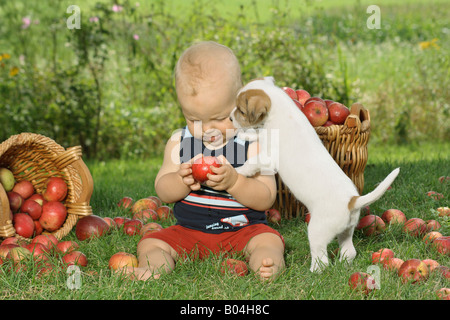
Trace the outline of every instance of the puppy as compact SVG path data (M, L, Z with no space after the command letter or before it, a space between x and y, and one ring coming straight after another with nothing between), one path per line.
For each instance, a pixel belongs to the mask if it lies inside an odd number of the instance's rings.
M251 81L238 92L237 105L230 116L236 128L245 133L240 135L245 138L258 139L260 153L257 157L248 159L244 165L237 169L238 173L251 177L258 172L278 173L282 180L296 198L307 207L311 215L308 230L308 237L311 254L311 271L319 271L328 264L327 246L336 236L340 247L340 260L352 261L357 254L352 241L354 229L358 222L360 214L360 209L379 199L398 175L399 168L394 170L369 194L360 196L355 185L332 158L306 117L285 92L275 85L272 77ZM245 134L249 128L253 129L246 138ZM278 139L273 139L273 135L278 135Z

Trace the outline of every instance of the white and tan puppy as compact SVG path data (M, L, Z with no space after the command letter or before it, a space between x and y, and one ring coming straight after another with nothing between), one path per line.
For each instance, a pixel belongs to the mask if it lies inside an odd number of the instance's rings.
M352 241L354 229L358 222L361 208L375 201L381 197L399 173L399 168L394 170L369 194L360 196L353 182L341 169L330 155L308 120L291 99L283 90L275 85L272 77L251 81L238 92L237 105L231 114L231 118L237 129L244 132L252 132L248 137L259 139L260 150L258 158L251 158L241 167L237 169L240 174L251 176L258 172L277 172L294 196L306 206L311 214L308 230L308 236L311 253L311 271L317 271L328 264L327 246L336 236L340 247L340 260L352 261L357 254ZM249 128L258 128L258 130L248 131ZM272 140L274 134L279 136Z

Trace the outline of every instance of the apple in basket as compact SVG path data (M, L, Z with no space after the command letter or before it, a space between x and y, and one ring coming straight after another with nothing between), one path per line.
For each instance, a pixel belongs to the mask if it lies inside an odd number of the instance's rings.
M22 181L16 183L12 190L12 191L16 192L21 195L23 199L27 199L32 195L36 192L35 191L34 187L30 181L26 180L22 180Z
M21 207L24 201L23 197L18 193L13 191L10 191L6 193L8 194L7 195L10 206L10 210L11 209L13 213L18 211Z
M38 220L40 217L42 213L42 206L37 202L36 201L29 198L30 199L25 200L22 205L20 209L21 213L26 213L34 220Z
M64 204L58 201L47 201L42 207L42 213L39 219L41 226L48 231L52 232L58 230L64 223L66 219L67 215L67 210Z
M328 109L323 101L324 100L320 101L316 99L312 98L311 98L306 101L306 102L302 110L305 115L311 124L312 126L316 127L321 126L326 123L329 117L329 114ZM310 100L313 99L315 100Z
M292 99L298 100L297 94L295 90L289 87L282 87L282 90Z
M9 169L5 168L0 168L0 182L3 186L3 187L7 193L8 192L12 190L15 184L15 179L13 174Z
M75 229L76 236L78 240L82 241L88 239L101 236L109 230L109 226L107 222L102 218L98 216L94 215L90 215L80 219L77 223Z
M33 236L34 232L34 223L32 219L28 214L24 213L15 213L13 216L13 225L16 231L16 233L25 238L30 238Z
M209 174L215 174L211 171L210 167L212 166L216 167L220 167L221 165L216 157L211 156L207 156L203 157L203 156L195 160L193 164L192 165L192 174L195 180L201 183L206 181L208 179L207 176Z
M62 201L66 198L68 190L68 188L66 183L63 178L57 177L51 177L47 180L43 196L46 201Z
M346 106L341 103L337 102L332 102L328 107L329 116L329 120L338 125L343 124L349 115L350 111Z
M300 89L298 90L296 90L297 98L297 99L302 105L302 107L305 103L311 96L306 90Z

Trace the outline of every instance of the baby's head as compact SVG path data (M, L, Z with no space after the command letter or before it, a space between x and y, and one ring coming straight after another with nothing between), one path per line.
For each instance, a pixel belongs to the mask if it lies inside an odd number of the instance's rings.
M189 129L194 136L209 143L223 143L226 139L226 129L233 130L233 124L228 117L235 106L237 92L242 87L240 68L237 58L229 48L214 42L208 41L195 44L187 49L180 57L175 70L175 83L178 98Z

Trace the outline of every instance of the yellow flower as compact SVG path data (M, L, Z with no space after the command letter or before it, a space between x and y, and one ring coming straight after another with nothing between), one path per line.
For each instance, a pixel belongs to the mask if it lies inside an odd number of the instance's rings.
M4 53L1 57L0 55L0 59L2 57L4 59L9 59L11 57L10 54Z
M9 75L12 77L18 74L19 72L19 68L17 67L12 67L10 70Z
M420 42L419 45L421 50L424 50L432 47L438 50L440 49L439 45L437 43L438 39L436 38L435 38L430 41L428 41Z

